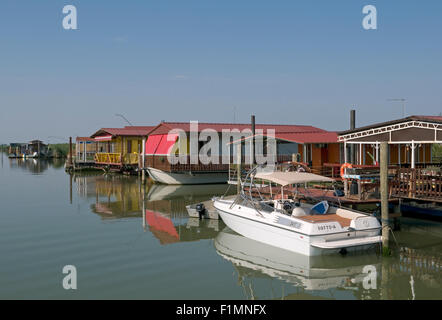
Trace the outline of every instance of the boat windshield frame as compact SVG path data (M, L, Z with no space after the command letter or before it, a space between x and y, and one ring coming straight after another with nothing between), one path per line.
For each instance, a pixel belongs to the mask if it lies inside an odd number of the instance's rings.
M284 210L276 208L266 203L270 200L265 200L255 182L255 175L260 166L256 166L248 171L244 181L241 181L241 185L240 192L232 205L241 203L246 206L253 208L261 215L260 208L265 212L269 212L271 207L273 212L277 212L285 214ZM322 201L319 199L327 200L326 194L328 190L326 189L321 197L310 195L306 192L299 192L298 185L302 183L292 183L295 187L294 194L296 199L300 199L299 195L306 199L310 199L316 202ZM270 198L274 200L275 196L279 194L279 192L274 195L272 193L272 183L277 183L260 177L259 179L264 180L269 182ZM290 199L284 199L284 187L291 184L283 185L279 184L281 196L281 201L283 202ZM258 198L252 195L252 189L256 189L259 196ZM244 189L250 179L248 193ZM332 183L333 189L336 193L335 181L331 181ZM339 197L337 197L338 206L342 207ZM307 182L304 182L305 187L304 190L307 191ZM327 182L329 181L318 180L320 182Z

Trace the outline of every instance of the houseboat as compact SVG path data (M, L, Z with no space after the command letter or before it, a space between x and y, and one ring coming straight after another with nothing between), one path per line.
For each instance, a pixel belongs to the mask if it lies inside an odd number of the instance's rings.
M250 124L163 122L150 131L146 144L146 150L144 166L152 179L156 182L166 184L192 184L225 183L229 180L229 169L238 157L232 142L243 139L241 154L241 161L245 163L251 154L256 154L255 147L249 148L246 140L255 136L254 132L262 132L261 135L268 136L273 131L276 141L275 162L270 164L291 160L294 154L312 166L320 166L326 162L340 162L342 150L339 146L336 133L309 126L297 125L255 124L252 132ZM210 140L205 140L204 132L216 133L219 144L216 156L211 156L210 162L202 162L198 156L202 150L206 151ZM180 162L171 164L170 157L179 157ZM198 142L192 142L192 133ZM197 155L196 159L192 162L193 155Z
M39 140L33 140L27 143L11 143L9 147L9 158L36 158L45 157L49 155L48 149L48 145Z
M113 171L133 171L139 168L140 155L143 153L143 147L147 134L155 127L151 126L129 126L122 128L102 128L89 137L94 140L96 150L94 154L94 161L96 166L106 168Z

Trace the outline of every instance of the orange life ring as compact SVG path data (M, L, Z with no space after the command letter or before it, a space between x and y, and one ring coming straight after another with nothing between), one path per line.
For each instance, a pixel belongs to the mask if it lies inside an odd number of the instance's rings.
M341 166L340 170L340 174L341 178L345 179L344 176L346 167L347 168L353 168L351 163L345 163Z

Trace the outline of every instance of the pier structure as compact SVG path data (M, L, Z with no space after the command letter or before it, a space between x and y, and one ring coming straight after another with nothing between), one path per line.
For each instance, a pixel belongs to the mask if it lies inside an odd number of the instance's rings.
M436 143L441 145L442 141L442 116L410 116L405 118L375 124L341 132L339 134L338 141L344 144L345 154L344 162L351 162L347 155L349 147L354 145L356 154L356 164L361 165L377 165L379 162L379 150L381 142L388 142L388 161L389 165L396 165L400 167L412 168L423 167L433 163L431 146Z
M346 195L357 194L360 199L365 189L371 189L372 193L378 191L380 175L379 165L380 157L380 147L382 143L387 143L386 161L388 165L387 175L388 179L388 199L398 199L405 202L418 200L420 204L427 203L442 203L442 163L435 160L433 153L433 144L442 144L442 116L418 116L414 115L405 118L371 125L340 132L338 139L344 146L346 164L352 158L348 156L351 146L355 146L356 162L351 164L344 174L339 177L336 166L332 164L325 165L332 176L346 184L347 190ZM442 217L442 207L436 210ZM351 192L353 184L358 192Z

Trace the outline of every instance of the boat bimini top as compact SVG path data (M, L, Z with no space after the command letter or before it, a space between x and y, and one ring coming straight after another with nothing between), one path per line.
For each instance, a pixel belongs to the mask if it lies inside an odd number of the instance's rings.
M305 183L314 182L334 182L334 179L319 175L311 173L303 172L276 172L278 171L271 172L267 172L257 172L254 176L254 178L265 180L273 182L282 186Z

